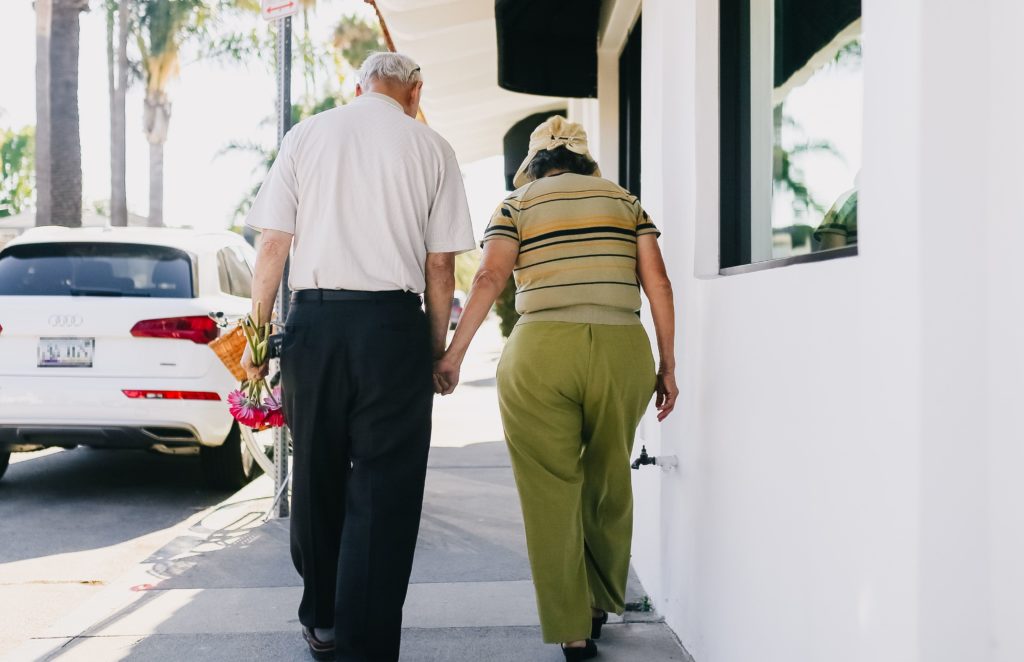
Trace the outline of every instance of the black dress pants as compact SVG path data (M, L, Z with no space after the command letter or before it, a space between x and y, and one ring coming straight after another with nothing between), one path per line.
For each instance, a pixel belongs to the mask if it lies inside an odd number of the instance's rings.
M431 347L428 323L416 295L401 292L351 293L351 300L317 299L317 291L301 292L290 309L281 351L282 386L286 418L293 434L293 495L291 525L292 557L304 585L298 620L307 627L334 628L340 662L396 662L399 657L402 615L418 533L431 428L433 396Z

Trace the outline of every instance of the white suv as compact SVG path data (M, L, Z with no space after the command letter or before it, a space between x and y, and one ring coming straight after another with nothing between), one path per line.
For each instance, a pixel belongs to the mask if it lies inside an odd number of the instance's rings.
M30 230L0 250L0 477L6 469L11 452L53 447L139 448L174 454L201 454L204 471L212 486L235 489L249 480L257 469L229 412L224 398L238 384L207 345L221 331L209 314L218 312L235 319L249 311L254 250L239 236L226 231L213 233L157 228L74 228L42 227Z

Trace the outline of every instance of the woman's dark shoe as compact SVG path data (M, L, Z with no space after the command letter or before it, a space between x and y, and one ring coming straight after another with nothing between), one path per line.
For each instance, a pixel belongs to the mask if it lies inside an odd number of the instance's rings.
M576 648L566 648L563 644L562 651L567 662L574 662L591 659L596 656L598 651L595 642L591 639L586 639L586 647Z
M322 661L330 661L336 659L336 649L334 641L322 641L317 638L312 628L302 627L302 633L304 638L309 647L310 653L315 660Z
M600 639L602 627L608 620L608 612L603 612L601 617L592 617L592 628L591 639L595 640Z

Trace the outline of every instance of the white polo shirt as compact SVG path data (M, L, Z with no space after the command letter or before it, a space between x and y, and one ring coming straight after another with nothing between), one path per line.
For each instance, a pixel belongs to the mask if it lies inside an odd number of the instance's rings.
M476 246L461 173L453 149L436 131L406 115L398 102L383 94L367 93L345 106L322 112L290 129L245 221L251 228L280 230L294 235L289 283L291 290L318 288L369 291L404 290L421 294L425 289L425 261L427 253L465 252Z

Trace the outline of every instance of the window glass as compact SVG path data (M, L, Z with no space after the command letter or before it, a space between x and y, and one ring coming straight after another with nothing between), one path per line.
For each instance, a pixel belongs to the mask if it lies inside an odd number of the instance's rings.
M192 263L188 254L180 250L161 246L112 243L71 242L15 245L0 252L0 296L103 296L189 298L194 297Z
M862 81L862 41L859 2L819 2L819 13L807 13L804 1L774 0L775 32L774 58L775 74L772 95L772 259L857 244L857 186L861 163L863 88ZM820 5L835 5L830 12L820 11Z
M227 265L227 261L224 248L217 253L218 277L219 285L221 292L229 294L231 293L231 283Z
M862 136L862 42L860 0L721 0L720 74L721 78L721 266L726 269L786 258L790 261L856 254L858 193Z
M221 286L221 290L232 295L251 299L251 289L252 273L240 250L235 247L227 247L218 252L218 269Z

